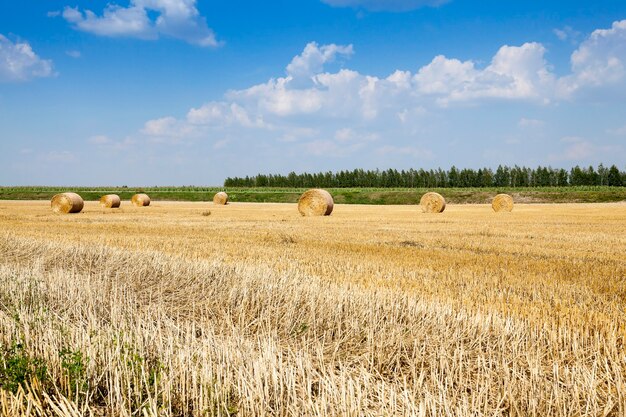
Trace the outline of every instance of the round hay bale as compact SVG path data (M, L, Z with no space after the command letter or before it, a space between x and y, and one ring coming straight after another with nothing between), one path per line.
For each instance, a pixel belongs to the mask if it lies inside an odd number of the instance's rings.
M131 200L132 204L138 207L150 206L150 197L146 194L140 193L132 196Z
M224 205L228 204L228 197L227 193L223 192L219 192L214 195L213 199L213 203L217 205Z
M51 201L51 207L54 213L78 213L83 209L84 205L83 199L79 195L75 193L69 192L54 195Z
M505 194L498 194L493 198L492 203L492 207L495 212L510 212L513 210L514 202L512 196Z
M302 216L327 216L332 213L334 204L332 196L326 190L320 189L310 189L301 195L298 202L298 210Z
M421 197L420 204L424 213L440 213L444 211L446 207L446 202L443 196L435 192L428 192Z
M119 196L115 194L108 194L110 195L105 195L101 197L99 201L101 206L105 208L119 208L121 204L121 200Z

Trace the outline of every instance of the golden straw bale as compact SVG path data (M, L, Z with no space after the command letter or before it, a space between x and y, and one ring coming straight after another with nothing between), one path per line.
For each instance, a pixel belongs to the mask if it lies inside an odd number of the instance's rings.
M493 198L492 203L492 207L495 212L510 212L513 210L514 202L512 196L505 194L498 194Z
M217 205L224 205L228 204L228 197L227 193L223 192L219 192L214 195L213 199L213 203Z
M69 192L54 195L51 201L51 206L52 210L56 213L79 213L83 209L84 205L83 199L79 195L75 193Z
M132 196L131 200L132 204L138 207L149 206L150 204L150 197L146 194L140 193Z
M116 208L120 207L121 203L121 200L119 196L115 194L109 194L101 197L99 201L101 206L105 208Z
M326 190L320 189L310 189L301 195L298 202L298 210L302 216L326 216L332 213L334 204L332 196Z
M428 192L421 197L420 204L424 213L440 213L444 211L446 207L446 202L443 196L435 192Z

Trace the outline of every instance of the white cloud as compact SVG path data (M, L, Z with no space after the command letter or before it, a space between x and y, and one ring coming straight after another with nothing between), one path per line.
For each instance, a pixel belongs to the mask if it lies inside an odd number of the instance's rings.
M568 37L568 35L566 31L559 29L554 29L553 32L559 39L563 41L567 39Z
M229 139L224 139L216 141L213 145L213 149L217 150L226 148L226 147L230 141Z
M110 143L112 141L105 135L97 135L89 138L88 141L90 144L99 145L105 145Z
M142 134L152 137L155 141L170 140L175 142L183 138L195 136L196 131L193 125L184 122L170 116L171 117L164 117L147 121L141 131Z
M117 37L132 37L142 39L156 39L161 35L179 39L201 46L208 46L215 47L220 45L215 36L214 32L207 25L205 18L200 15L196 7L196 0L131 0L128 7L124 7L114 4L108 4L100 17L91 10L82 11L77 8L65 7L62 14L64 19L73 24L75 29L102 36ZM147 11L157 12L158 16L152 21Z
M431 63L420 69L414 78L418 91L423 94L437 96L438 103L445 106L452 102L494 98L498 99L531 100L546 102L551 95L555 79L549 70L544 57L545 49L540 43L526 43L519 47L504 45L494 56L489 66L482 70L476 68L475 64L471 61L462 62L456 59L449 59L443 56L436 56Z
M189 110L186 119L188 123L195 125L204 125L217 127L236 124L246 127L255 127L264 128L269 127L260 116L254 119L251 119L246 109L235 103L217 102L210 102L198 108L193 108Z
M545 106L564 99L573 100L575 95L562 95L563 85L575 78L583 85L582 67L608 56L618 57L626 43L621 34L624 23L616 22L612 29L594 32L572 56L572 72L564 77L555 76L545 58L546 49L541 43L531 42L517 46L505 45L498 49L485 66L439 55L424 66L411 70L397 69L385 77L364 74L348 68L329 71L329 64L340 58L347 58L354 54L353 46L347 45L310 43L285 66L285 74L243 89L227 91L222 101L212 101L188 111L180 117L167 116L146 122L141 133L149 138L177 143L183 140L205 140L215 144L228 139L228 148L248 149L253 144L260 149L278 149L277 143L291 153L303 152L312 156L325 155L343 156L360 152L397 158L403 155L427 160L434 158L431 134L434 128L462 137L456 126L433 127L435 120L442 120L452 109L512 102L533 106ZM603 150L583 139L561 143L562 152L556 158L571 160L590 158ZM544 120L522 117L516 123L526 137L531 133L540 135ZM502 146L514 146L522 142L519 137L500 135ZM472 131L469 137L478 137ZM605 82L612 83L610 76Z
M128 137L122 140L117 141L112 139L105 135L96 135L88 138L87 142L92 145L96 146L100 149L119 151L126 150L134 145L137 141L132 138Z
M0 82L5 82L24 81L40 77L49 77L53 75L53 65L51 60L41 59L33 50L29 43L22 41L13 42L4 36L0 34Z
M335 7L358 7L373 11L391 11L396 12L414 10L426 6L434 7L442 5L450 1L451 0L322 0L322 2Z
M626 40L622 32L626 25L625 21L615 23L612 29L595 31L572 56L572 74L558 79L545 59L546 48L540 43L531 42L516 46L504 45L496 53L486 67L480 68L472 61L462 61L440 55L414 73L404 70L396 70L385 78L363 74L349 69L341 69L336 72L325 72L325 66L338 56L349 57L354 53L352 45L319 45L314 42L307 44L301 54L294 57L286 67L286 76L274 78L246 89L229 91L222 102L211 102L199 108L189 110L185 123L211 125L237 125L247 127L267 127L288 119L307 117L359 121L366 123L384 120L394 124L415 121L415 112L426 113L429 107L446 107L459 103L479 103L486 100L523 101L544 105L561 98L562 87L573 77L583 80L581 68L589 62L589 57L607 55L597 46L609 42L615 55L626 47ZM541 122L528 119L519 121L520 127L538 126Z
M355 143L363 143L375 141L379 139L379 135L375 133L367 132L358 132L351 128L342 128L335 131L334 138L340 143L346 143L350 142Z
M66 50L66 55L73 58L80 58L81 56L81 52L76 50L68 50L67 52Z
M620 145L603 144L591 141L583 137L575 136L567 136L560 139L560 141L563 145L563 149L560 154L552 155L550 159L557 161L572 161L582 163L596 159L602 160L606 158L617 158L618 161L624 153L624 148Z
M280 142L284 142L289 143L297 142L303 139L309 139L320 135L320 130L308 127L290 127L284 127L284 133L276 139Z
M579 161L588 158L594 154L596 150L592 143L588 141L583 138L574 136L568 136L561 139L562 144L563 143L567 145L560 159L575 161Z
M307 154L318 156L322 156L325 155L330 156L334 156L338 154L338 145L334 142L330 140L317 140L305 144L305 150Z
M569 26L565 26L562 28L557 28L553 29L553 32L558 39L562 41L566 41L568 40L572 42L577 42L582 34Z
M545 122L541 120L529 118L521 118L518 123L518 126L522 128L537 128L545 126Z
M155 142L171 142L176 143L187 138L193 138L206 137L211 131L222 131L235 128L264 129L270 129L274 128L265 122L261 116L251 118L246 109L236 103L216 102L210 102L198 108L191 108L184 119L179 119L169 116L150 120L146 122L140 132Z
M75 154L70 151L65 150L61 151L51 151L44 154L42 156L45 161L52 162L74 162L77 158Z
M591 88L603 87L622 84L626 77L626 20L613 22L611 29L597 29L573 53L571 57L572 74L559 80L559 94L564 97L570 97L579 91Z
M283 78L273 79L264 84L254 86L246 90L235 91L228 93L227 98L235 101L250 102L255 102L259 109L276 115L285 116L296 114L304 114L316 112L321 109L322 105L323 92L315 88L303 89L290 89L289 82L293 79L290 77Z
M623 126L618 128L610 129L608 129L607 132L608 133L612 135L619 136L626 136L626 125Z
M293 78L304 77L309 78L314 75L319 73L323 70L324 64L333 61L337 55L342 55L348 57L354 53L352 45L343 46L334 44L324 45L320 47L316 42L312 42L306 45L302 53L294 57L291 62L287 65L286 70L288 75Z

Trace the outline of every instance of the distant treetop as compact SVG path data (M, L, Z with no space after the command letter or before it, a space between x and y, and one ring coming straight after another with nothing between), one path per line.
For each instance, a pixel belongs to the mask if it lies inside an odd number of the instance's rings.
M568 170L540 166L534 169L516 166L510 167L501 165L494 171L490 168L471 169L467 168L459 169L453 166L448 170L437 169L433 170L418 169L400 170L393 169L381 170L369 170L357 169L334 172L300 173L291 172L287 175L277 174L258 174L253 176L226 178L224 187L282 187L305 188L313 187L344 188L360 187L365 188L467 188L500 187L599 186L626 186L626 172L620 170L614 165L608 168L601 164L597 168L576 166Z

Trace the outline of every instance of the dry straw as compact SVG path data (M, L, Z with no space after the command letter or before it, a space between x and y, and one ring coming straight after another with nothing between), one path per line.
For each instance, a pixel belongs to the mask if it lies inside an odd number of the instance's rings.
M109 194L101 197L99 201L101 206L105 208L116 208L120 207L121 203L121 200L119 196L115 194Z
M146 194L140 193L132 196L131 200L132 204L138 207L149 206L150 204L150 197Z
M298 210L302 216L326 216L332 213L334 204L332 196L326 190L320 189L311 189L302 194L298 202Z
M228 204L228 197L227 193L223 192L219 192L214 195L213 199L213 203L217 205L224 205Z
M498 194L493 198L492 203L492 207L495 212L510 212L513 210L514 202L512 196L505 194Z
M83 199L79 195L75 193L69 192L54 195L51 201L51 206L52 210L56 213L78 213L83 209L84 205Z
M446 202L443 196L435 192L428 192L421 197L420 203L423 212L428 213L440 213L444 211L446 207Z

